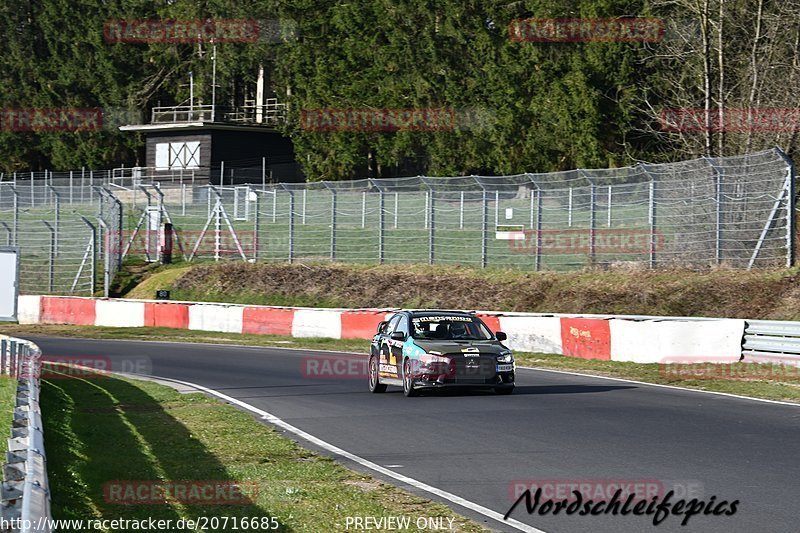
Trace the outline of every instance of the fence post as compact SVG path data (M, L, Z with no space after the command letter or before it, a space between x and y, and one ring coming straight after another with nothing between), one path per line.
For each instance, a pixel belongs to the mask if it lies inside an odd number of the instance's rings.
M60 196L59 194L52 185L47 185L53 196L55 209L54 214L55 243L55 255L57 256L59 252L59 236L60 214Z
M40 221L46 226L50 233L48 252L48 293L52 294L54 291L54 275L55 267L54 263L55 259L55 231L52 225L48 222L44 220Z
M17 246L18 244L19 214L19 194L16 187L12 187L13 199L13 236L12 245Z
M612 224L612 186L609 184L607 194L607 227L611 228Z
M482 231L481 235L482 239L481 246L481 267L485 269L487 265L488 245L488 204L487 191L483 188L482 195Z
M795 245L796 220L795 211L796 207L795 188L795 167L793 162L780 148L776 148L777 153L784 161L787 165L787 175L785 188L787 189L788 196L787 200L786 241L787 248L786 263L787 268L794 266L796 252Z
M722 191L722 182L723 176L718 166L714 164L710 158L706 157L705 160L714 172L714 180L715 224L715 264L719 265L722 260L722 202L723 198Z
M650 255L649 260L651 269L655 268L656 260L656 244L657 240L656 235L656 219L657 215L656 210L656 185L655 180L651 180L649 187L649 211L650 233Z
M500 205L499 190L495 190L495 228L499 223L499 213Z
M81 266L77 273L73 283L71 293L73 293L77 285L81 272L86 261L88 260L90 264L91 287L89 295L92 296L96 289L96 265L97 259L96 246L97 232L95 227L86 217L79 215L81 219L90 229L90 242L84 255L84 260L81 264Z
M331 195L331 222L330 245L330 260L335 262L336 258L336 223L337 195L335 189L329 188Z
M71 206L73 203L73 172L74 171L70 170L69 175L69 200Z
M366 224L366 213L367 195L366 191L362 191L362 205L361 224L361 228L365 230Z
M383 264L385 259L385 234L384 236L385 228L385 195L383 190L379 188L379 209L378 240L378 254L379 264Z
M569 187L568 196L568 227L572 227L573 223L573 187Z
M276 223L277 221L277 191L274 187L273 190L273 195L272 216L272 223Z
M253 262L257 262L259 258L259 244L260 222L260 192L254 192L255 197L254 204L254 216L253 239Z
M430 198L430 191L428 190L429 191L425 191L425 207L424 212L425 210L424 217L424 229L429 229L429 221L428 217Z
M30 172L30 178L31 182L30 191L30 207L33 208L35 207L35 203L34 198L35 200L34 181L34 172Z
M596 186L593 182L590 186L590 253L590 264L594 265L596 258L596 221L597 201Z
M429 222L428 226L429 230L429 253L428 262L431 266L434 262L435 232L435 210L434 191L430 189L429 194L429 214L428 212Z
M535 264L535 271L541 271L542 246L542 223L543 219L542 214L542 207L543 203L542 194L542 190L537 185L536 192L536 241Z
M304 185L302 199L302 206L301 221L302 225L306 225L306 218L307 196L307 190Z
M0 223L6 231L6 244L7 246L11 246L12 242L12 231L9 227L7 223L3 221L0 221Z
M292 190L286 189L289 194L289 226L288 230L289 234L289 255L288 259L289 263L293 263L294 255L294 194Z
M460 191L460 199L459 222L459 229L463 230L464 224L464 191Z
M398 228L398 224L399 204L399 193L395 191L394 196L394 215L393 228L396 229Z

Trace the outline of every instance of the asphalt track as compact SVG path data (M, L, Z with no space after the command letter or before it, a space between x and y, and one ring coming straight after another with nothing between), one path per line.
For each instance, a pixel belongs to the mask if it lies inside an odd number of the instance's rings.
M800 407L596 378L519 368L516 391L512 396L459 392L404 398L399 388L390 387L386 394L369 394L365 379L345 374L332 376L309 375L309 360L327 361L331 353L231 346L32 337L47 356L109 357L114 368L196 383L257 407L314 436L358 456L503 514L511 507L514 482L561 481L599 485L620 481L652 484L691 491L684 499L740 500L734 516L695 515L682 527L680 516L668 516L659 526L653 526L653 516L528 515L522 502L510 517L548 533L581 531L606 532L674 531L733 532L800 532L797 510L800 494ZM451 503L456 510L498 530L516 530ZM365 467L340 458L347 465L362 471ZM435 500L440 499L410 487L405 487ZM144 358L148 365L126 365Z

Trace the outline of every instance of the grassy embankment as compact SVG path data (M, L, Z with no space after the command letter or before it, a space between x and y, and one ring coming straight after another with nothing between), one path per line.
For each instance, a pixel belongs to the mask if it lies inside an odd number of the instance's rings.
M171 388L151 382L130 380L88 371L79 376L70 370L70 378L58 374L65 369L56 366L43 381L41 397L47 446L48 468L54 518L65 519L198 519L202 517L277 518L281 531L329 531L344 528L346 516L406 515L412 517L454 517L457 531L484 531L480 525L458 516L449 509L345 468L333 460L304 449L247 413L200 393L182 394ZM212 494L231 495L231 491L216 492L216 488L237 484L250 501L234 498L235 504L190 503L169 499L163 503L121 504L107 498L113 494L133 495L137 493L103 491L109 481L126 488L128 481L159 481L170 482L197 481L200 487L213 486ZM209 528L205 531L234 531L243 527L222 526Z

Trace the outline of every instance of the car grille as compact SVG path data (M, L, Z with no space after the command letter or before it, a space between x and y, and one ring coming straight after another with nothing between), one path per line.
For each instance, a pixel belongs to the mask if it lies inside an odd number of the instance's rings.
M496 371L496 357L492 354L479 354L479 357L466 357L461 353L457 354L447 354L455 360L455 381L458 383L467 383L482 384L495 381ZM471 364L466 364L469 360Z

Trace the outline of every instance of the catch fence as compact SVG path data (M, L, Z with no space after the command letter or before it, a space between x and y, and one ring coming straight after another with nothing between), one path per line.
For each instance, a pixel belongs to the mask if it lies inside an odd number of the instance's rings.
M368 263L426 263L541 270L725 267L743 269L791 265L794 252L794 167L779 148L743 156L699 159L677 163L506 176L408 177L329 182L266 184L256 178L255 183L231 186L206 185L185 176L164 181L114 179L114 172L91 172L108 178L101 184L77 183L73 172L71 185L50 176L50 182L0 182L0 230L9 244L18 244L22 250L22 292L87 295L102 279L106 287L126 256L158 261L167 233L174 239L174 260L337 261Z

